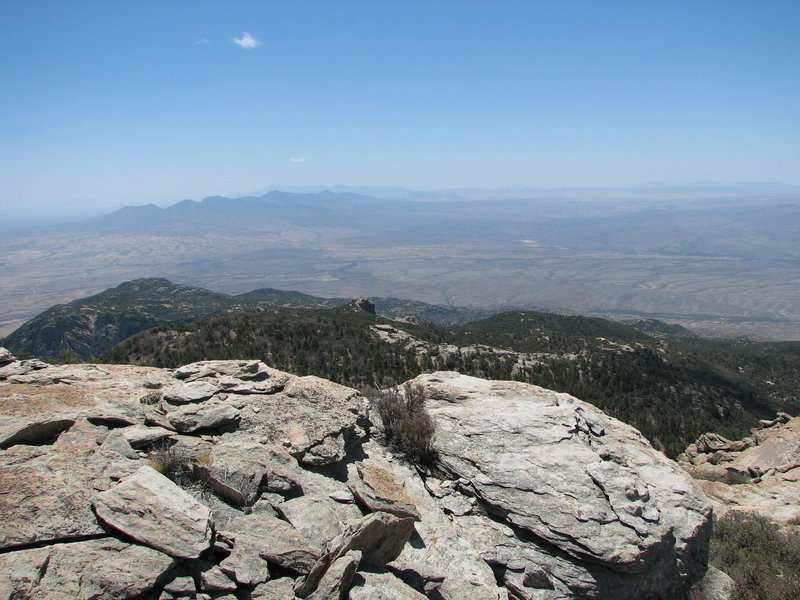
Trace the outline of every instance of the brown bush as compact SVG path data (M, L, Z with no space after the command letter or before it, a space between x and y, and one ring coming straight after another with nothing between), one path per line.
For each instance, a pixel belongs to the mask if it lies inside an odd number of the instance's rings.
M433 439L435 431L435 424L425 408L425 392L422 386L406 383L402 389L395 387L372 394L373 404L380 418L382 436L388 446L406 456L410 461L421 464L433 464L435 460L435 452L433 446Z
M194 461L192 453L183 447L164 443L157 444L148 452L147 459L150 466L157 471L183 487L187 486L193 481L192 466Z
M147 393L140 398L140 403L147 405L155 405L162 401L163 393L159 391L152 391Z

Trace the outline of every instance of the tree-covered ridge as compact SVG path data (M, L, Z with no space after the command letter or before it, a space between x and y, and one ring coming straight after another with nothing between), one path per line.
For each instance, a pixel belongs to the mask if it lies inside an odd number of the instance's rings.
M101 360L171 367L202 359L258 358L277 368L303 375L313 374L355 387L387 386L434 370L452 370L489 379L514 379L570 393L637 427L655 445L672 457L707 430L738 438L759 420L779 410L797 412L800 364L799 344L773 344L653 338L629 326L600 319L515 311L458 327L400 323L363 314L352 314L331 310L274 309L266 312L214 315L194 322L161 326L135 336L102 355Z
M255 312L274 307L297 308L331 308L347 304L347 298L324 298L293 291L263 288L234 296L192 286L176 284L164 278L145 278L126 282L92 296L53 306L21 326L0 342L14 352L32 354L44 357L55 357L65 354L83 359L101 353L138 332L158 325L182 321L192 321L205 316L225 312ZM377 313L389 317L412 317L420 321L444 324L459 324L484 317L497 311L459 307L451 307L393 298L375 298Z
M199 360L240 358L244 356L257 358L275 367L301 375L313 374L352 386L389 385L417 374L415 352L379 341L371 332L370 326L376 320L373 315L349 313L333 310L274 309L260 313L233 313L210 316L190 323L178 323L160 326L141 333L105 352L99 358L102 362L143 364L162 367L174 367Z
M63 350L84 359L97 354L140 331L164 323L193 320L202 316L236 310L255 310L260 307L251 301L241 301L236 297L196 287L176 284L162 278L147 278L127 282L89 297L54 306L24 324L3 340L3 344L16 353L26 352L42 356L58 356Z

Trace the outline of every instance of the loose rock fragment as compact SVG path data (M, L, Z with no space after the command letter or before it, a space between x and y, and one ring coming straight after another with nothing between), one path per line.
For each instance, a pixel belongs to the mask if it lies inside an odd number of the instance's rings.
M194 558L210 546L213 536L213 526L210 510L168 479L148 466L142 466L132 475L113 488L96 496L93 505L97 514L105 523L142 543L175 557Z

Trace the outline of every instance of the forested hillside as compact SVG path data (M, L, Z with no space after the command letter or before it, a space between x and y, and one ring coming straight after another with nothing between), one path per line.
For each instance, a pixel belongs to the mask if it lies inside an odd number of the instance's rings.
M257 289L237 296L219 293L198 287L176 284L164 278L145 278L126 282L92 296L53 306L25 323L0 342L14 353L31 354L43 357L75 356L83 360L99 354L140 331L162 324L194 320L208 315L226 312L259 311L275 307L292 308L332 308L346 304L347 298L323 298L298 292L267 288ZM446 325L459 324L485 317L497 311L464 307L453 307L393 298L375 298L374 302L378 314L389 317L411 317L418 320Z
M672 457L707 430L734 437L746 434L749 427L778 410L796 413L800 403L800 344L711 341L689 336L652 337L631 326L595 318L573 317L526 311L514 311L464 325L451 327L405 323L333 310L277 309L261 313L235 313L210 316L193 322L160 326L139 334L101 355L103 361L171 367L202 359L258 358L277 368L300 374L313 374L355 387L387 386L425 372L447 369L493 379L516 379L572 394L639 428L658 447Z

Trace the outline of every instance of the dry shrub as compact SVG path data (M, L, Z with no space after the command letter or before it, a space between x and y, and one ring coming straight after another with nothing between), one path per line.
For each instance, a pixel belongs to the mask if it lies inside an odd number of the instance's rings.
M422 386L406 383L402 389L395 387L382 391L375 392L372 396L373 403L381 421L381 430L385 443L393 449L400 452L413 462L421 464L433 464L435 460L435 452L433 446L433 439L435 431L435 424L425 408L425 392Z
M158 391L152 391L147 393L140 398L140 403L147 405L153 405L157 404L162 400L163 396L162 392Z
M239 472L235 470L217 469L212 477L208 474L212 461L210 451L202 451L196 454L187 448L162 442L154 446L147 455L148 464L156 470L196 497L202 502L208 504L209 498L215 496L233 506L240 508L247 508L257 500L259 495L259 482L252 480L252 475L246 472Z
M196 464L203 467L207 467L211 465L211 455L209 451L203 451L196 455L194 460Z
M193 455L188 449L175 445L170 445L167 443L157 444L148 454L147 459L151 467L181 486L189 485L193 479Z
M773 522L756 514L732 511L715 522L711 548L711 563L731 576L737 585L733 600L797 600L800 596L800 535L795 531L783 529Z

